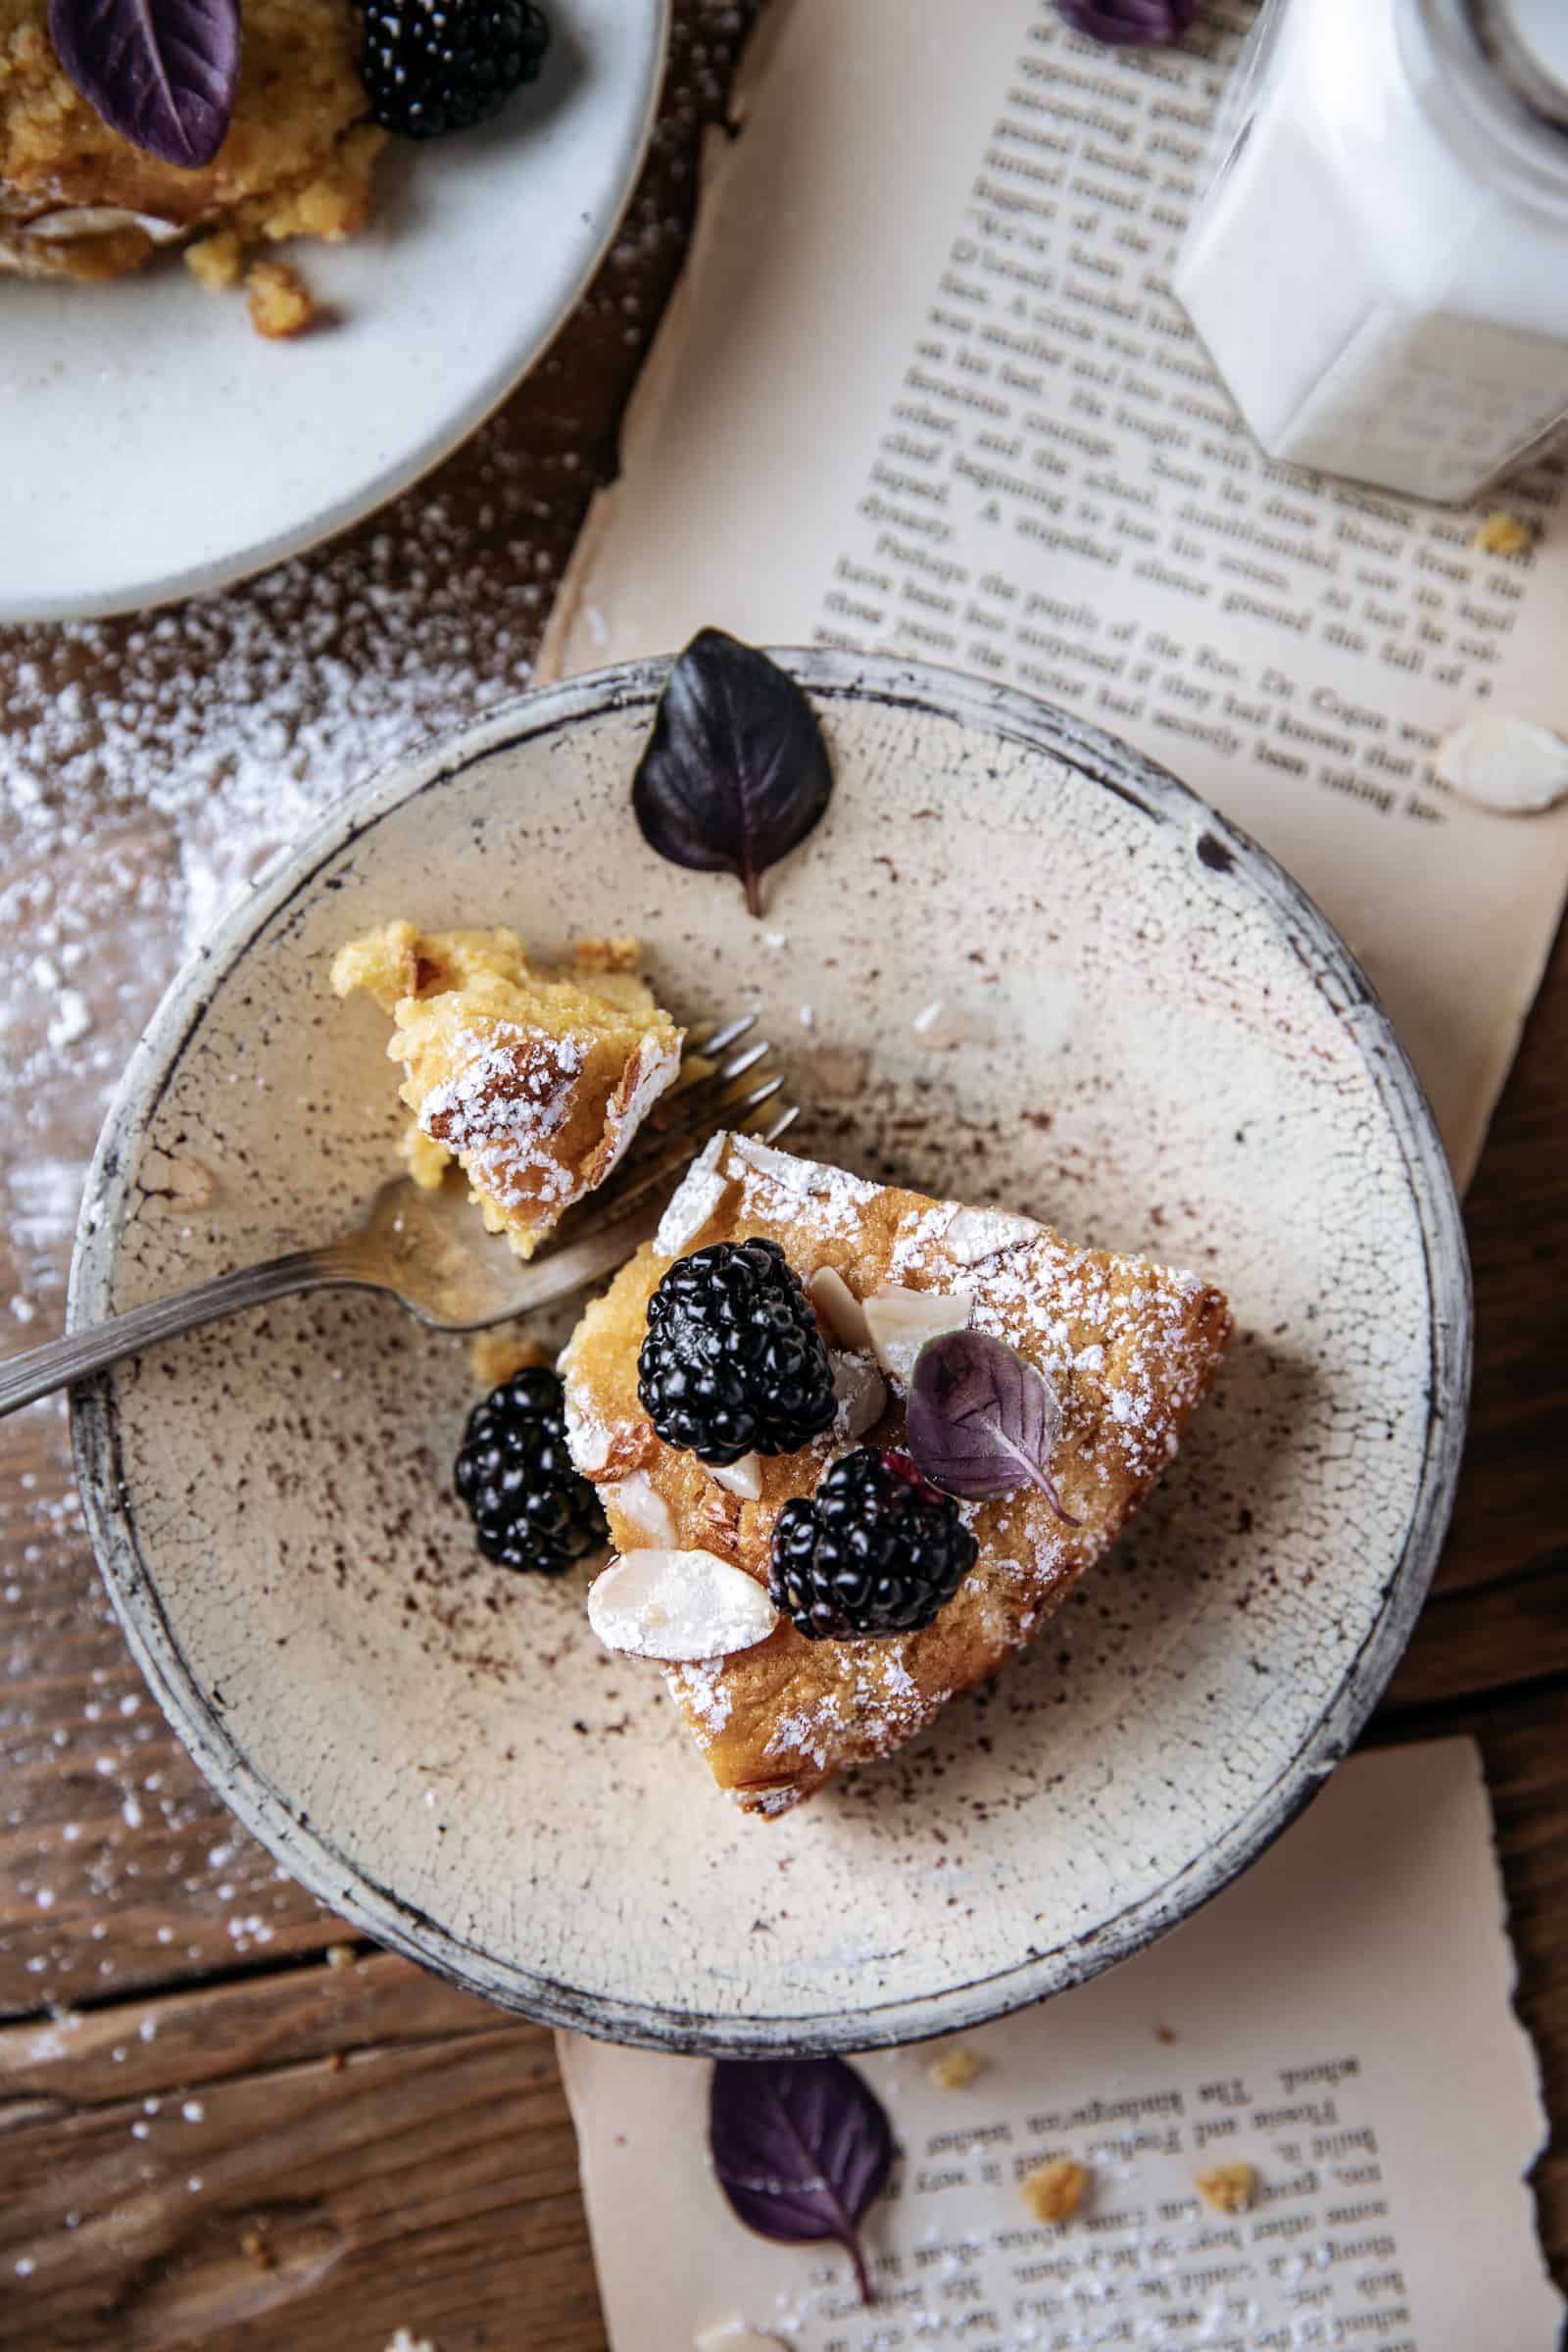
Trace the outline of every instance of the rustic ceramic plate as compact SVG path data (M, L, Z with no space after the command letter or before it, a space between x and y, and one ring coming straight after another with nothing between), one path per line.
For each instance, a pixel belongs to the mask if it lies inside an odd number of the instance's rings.
M289 1870L376 1937L532 2016L633 2041L709 2050L862 2047L963 2027L1076 1982L1149 1940L1220 1887L1282 1828L1348 1747L1407 1637L1446 1523L1462 1434L1469 1340L1467 1271L1451 1186L1417 1086L1360 974L1327 926L1272 863L1159 770L1038 702L914 665L815 652L787 658L816 698L838 776L828 820L770 882L762 925L727 880L674 870L643 846L627 799L662 666L642 663L534 695L382 778L256 890L175 983L123 1079L86 1197L71 1297L74 1325L348 1224L388 1167L399 1120L383 1018L329 996L327 962L344 937L400 913L428 925L511 922L546 956L581 933L640 930L663 1000L690 1018L754 1001L808 1113L798 1146L872 1172L1041 1213L1086 1241L1156 1251L1225 1284L1241 1330L1216 1391L1140 1525L990 1694L955 1703L919 1745L771 1824L738 1818L678 1732L656 1669L602 1652L583 1620L583 1584L518 1581L477 1557L449 1481L471 1386L466 1349L363 1296L319 1294L174 1343L75 1395L77 1463L99 1558L133 1649L203 1771Z
M264 341L250 329L242 298L205 295L176 258L106 287L36 283L0 274L0 408L6 436L0 477L0 621L67 619L134 610L223 585L341 531L424 473L475 428L525 373L583 292L628 201L655 115L666 38L669 0L551 0L552 44L541 78L478 131L423 145L398 141L378 165L373 227L340 246L302 245L298 265L335 322L289 344Z

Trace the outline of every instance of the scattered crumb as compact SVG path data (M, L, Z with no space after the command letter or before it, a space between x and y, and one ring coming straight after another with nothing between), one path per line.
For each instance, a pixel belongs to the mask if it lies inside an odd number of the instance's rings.
M233 229L222 229L192 244L184 250L185 265L204 286L213 291L224 290L238 283L244 269L244 250L238 234Z
M345 1969L355 1965L358 1956L353 1945L339 1942L326 1947L324 1956L328 1966L335 1969Z
M474 1380L487 1391L499 1386L519 1371L545 1365L549 1360L546 1350L523 1331L503 1328L478 1333L470 1343L469 1361Z
M1248 2210L1253 2199L1256 2183L1255 2168L1244 2161L1222 2166L1195 2176L1196 2185L1208 2204L1220 2213L1235 2214Z
M335 2050L328 2054L326 2061L326 2068L328 2072L336 2073L343 2070L345 2063L344 2053L340 2050Z
M1535 545L1535 533L1531 525L1507 511L1497 510L1488 514L1474 531L1470 544L1478 551L1501 557L1512 557L1528 553Z
M265 2225L260 2225L243 2232L240 2242L241 2252L259 2269L266 2271L272 2267L273 2259L267 2237Z
M386 2352L438 2352L431 2339L413 2336L408 2329L400 2327L386 2348Z
M927 2074L934 2086L945 2091L955 2091L964 2088L986 2070L986 2061L970 2050L960 2045L954 2045L938 2053L927 2064Z
M261 262L252 267L246 277L251 321L257 332L268 339L288 339L306 330L318 315L314 298L292 268L277 262Z
M1080 2209L1090 2178L1087 2168L1072 2159L1060 2157L1049 2160L1024 2176L1019 2182L1020 2193L1036 2220L1043 2223L1062 2223L1074 2218Z
M630 972L636 970L641 955L641 941L634 935L584 938L575 943L573 952L575 963L580 970L604 972Z
M1179 2036L1175 2030L1164 2024L1159 2024L1154 2029L1155 2039L1165 2045L1171 2045L1178 2042Z

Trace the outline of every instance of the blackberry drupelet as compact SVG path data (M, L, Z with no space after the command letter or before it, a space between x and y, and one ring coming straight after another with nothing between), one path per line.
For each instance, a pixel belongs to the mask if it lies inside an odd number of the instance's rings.
M395 134L419 139L468 128L492 117L514 88L537 77L550 39L546 19L531 0L367 0L361 69L375 122Z
M674 1261L649 1303L647 1335L639 1358L639 1396L661 1439L713 1466L727 1466L751 1451L775 1454L793 1451L832 1425L836 1411L831 1365L812 1308L779 1246L768 1239L712 1245Z
M974 1564L979 1548L954 1501L924 1481L909 1456L861 1446L831 1467L812 1497L790 1499L774 1524L769 1591L774 1603L811 1641L917 1630L933 1622Z
M490 1559L514 1570L560 1575L608 1542L608 1526L593 1488L574 1469L566 1444L562 1383L550 1370L529 1367L496 1389L470 1413L455 1467L455 1485L474 1521L480 1550Z

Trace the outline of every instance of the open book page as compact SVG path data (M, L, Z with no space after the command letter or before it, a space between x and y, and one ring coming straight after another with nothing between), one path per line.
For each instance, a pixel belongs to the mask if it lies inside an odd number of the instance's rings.
M603 2294L614 2352L690 2352L702 2329L737 2318L804 2352L898 2352L953 2344L970 2352L1156 2346L1167 2352L1308 2352L1317 2345L1416 2352L1553 2352L1563 2312L1539 2254L1526 2173L1545 2133L1533 2055L1509 2005L1514 1976L1478 1750L1458 1740L1354 1757L1254 1869L1172 1936L1095 1982L964 2038L981 2070L962 2087L942 2088L931 2071L952 2043L874 2054L855 2061L889 2110L901 2156L864 2231L879 2306L859 2309L847 2259L834 2248L771 2245L744 2230L725 2205L706 2159L707 2064L560 2037ZM1045 2163L1065 2157L1088 2175L1078 2215L1060 2223L1036 2220L1018 2183Z
M1477 517L1293 474L1261 459L1164 282L1201 176L1205 132L1251 10L1217 0L1185 50L1107 51L1067 31L1049 0L774 0L739 140L716 155L693 255L622 437L623 479L598 504L559 604L545 657L547 673L673 649L709 621L762 643L825 642L923 657L1039 694L1130 739L1253 833L1314 896L1367 966L1426 1085L1460 1180L1471 1170L1559 916L1568 870L1568 809L1526 820L1472 808L1434 783L1431 758L1444 731L1483 709L1568 727L1568 521L1561 463L1539 462L1507 490L1507 507L1539 533L1533 555L1491 557L1471 545Z

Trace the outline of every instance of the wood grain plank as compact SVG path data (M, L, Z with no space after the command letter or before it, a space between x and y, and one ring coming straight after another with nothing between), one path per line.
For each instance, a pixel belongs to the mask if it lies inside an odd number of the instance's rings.
M1475 1279L1477 1349L1468 1445L1453 1522L1437 1585L1445 1592L1515 1576L1568 1539L1568 1494L1561 1469L1568 1419L1568 1361L1560 1345L1561 1305L1568 1267L1568 1187L1563 1178L1562 1138L1568 1134L1568 932L1560 933L1464 1207Z
M574 2143L548 2034L504 2023L486 2031L406 2042L208 2082L196 2102L91 2104L0 2137L0 2272L13 2283L0 2302L0 2346L114 2346L117 2352L341 2352L351 2314L353 2343L379 2348L399 2326L436 2337L444 2352L498 2345L512 2352L589 2352L603 2343L577 2185Z
M398 1956L345 1944L334 1948L334 1963L307 1965L270 1975L64 2013L0 2029L0 2132L16 2127L24 2105L32 2121L97 2106L189 2094L206 2083L380 2046L497 2031L505 2014Z

